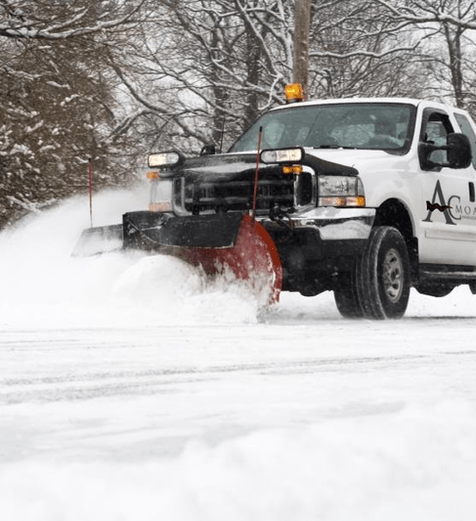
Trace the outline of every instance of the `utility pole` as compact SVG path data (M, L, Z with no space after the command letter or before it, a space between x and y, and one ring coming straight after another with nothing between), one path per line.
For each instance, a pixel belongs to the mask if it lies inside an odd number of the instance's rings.
M311 12L311 0L295 0L294 43L293 68L293 82L302 84L306 97L307 93L309 80L309 43Z

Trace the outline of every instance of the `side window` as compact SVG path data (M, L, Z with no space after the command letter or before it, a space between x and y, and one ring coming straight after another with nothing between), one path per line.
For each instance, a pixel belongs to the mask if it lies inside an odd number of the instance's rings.
M460 114L455 114L455 117L461 129L462 133L466 135L469 139L471 145L472 155L472 163L474 168L476 169L476 136L468 118L464 115Z
M448 134L453 132L453 129L449 119L448 115L442 112L436 112L428 108L424 113L424 116L420 140L424 142L433 143L438 146L442 146L446 145ZM433 162L441 164L447 162L447 151L438 150L433 152L429 158Z

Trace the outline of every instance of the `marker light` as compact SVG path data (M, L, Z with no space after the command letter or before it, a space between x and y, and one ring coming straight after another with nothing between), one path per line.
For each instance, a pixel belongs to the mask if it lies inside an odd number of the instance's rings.
M285 97L287 103L298 102L303 101L304 97L304 93L303 86L299 83L293 83L285 85Z
M149 206L149 211L154 212L168 212L172 211L172 204L169 202L165 202L163 203L150 203Z
M303 169L302 165L298 164L299 165L283 165L283 174L294 174L298 175L302 173Z

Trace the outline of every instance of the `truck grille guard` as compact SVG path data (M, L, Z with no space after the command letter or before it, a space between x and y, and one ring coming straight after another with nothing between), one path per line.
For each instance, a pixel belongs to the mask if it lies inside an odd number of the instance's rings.
M216 180L208 178L203 180L191 179L185 176L174 179L174 195L173 204L175 213L179 215L195 215L232 212L243 212L250 209L252 205L253 189L253 178L244 179ZM272 175L268 173L260 175L257 196L257 215L264 215L277 208L287 211L291 209L302 209L316 206L316 179L312 169L308 169L300 175L285 175L281 173Z

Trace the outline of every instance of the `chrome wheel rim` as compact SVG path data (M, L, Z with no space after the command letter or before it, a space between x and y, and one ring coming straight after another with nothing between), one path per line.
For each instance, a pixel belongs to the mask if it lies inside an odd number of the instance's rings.
M390 302L397 303L402 295L404 284L404 277L403 264L399 253L394 249L389 249L385 256L383 264L383 288L386 295Z

